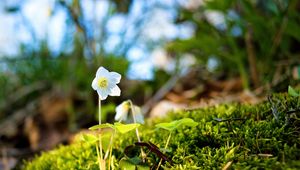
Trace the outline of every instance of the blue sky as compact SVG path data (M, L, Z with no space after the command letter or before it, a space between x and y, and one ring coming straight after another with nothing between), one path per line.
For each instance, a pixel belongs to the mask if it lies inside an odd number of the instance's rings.
M103 28L107 30L108 35L104 43L104 48L107 53L113 53L117 51L120 44L131 44L131 48L127 51L126 56L132 63L128 76L133 79L149 79L152 77L153 63L149 57L157 49L164 45L164 43L177 38L185 39L191 37L194 31L192 23L185 23L178 25L174 24L177 14L176 8L181 5L187 2L183 0L166 0L162 1L156 0L151 0L147 1L141 0L134 0L133 4L128 14L120 14L112 15L106 23L105 27L101 26L111 6L107 0L83 0L82 3L85 24L89 27L89 34L98 38ZM64 49L64 39L66 35L75 31L74 27L70 26L68 22L68 16L64 8L55 6L55 0L28 0L24 1L18 0L4 0L0 7L0 56L15 56L19 54L19 45L22 43L35 48L38 44L35 43L42 40L47 40L49 47L53 54L57 54ZM19 13L6 13L5 8L14 6L22 1L22 4ZM134 26L135 23L143 19L141 16L145 18L140 30L137 30ZM30 22L29 26L24 22ZM138 37L135 35L139 31ZM96 43L101 42L96 39Z

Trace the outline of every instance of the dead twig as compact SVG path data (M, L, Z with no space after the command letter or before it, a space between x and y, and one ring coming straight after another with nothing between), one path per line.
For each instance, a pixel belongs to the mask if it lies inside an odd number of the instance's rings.
M151 107L165 96L175 85L179 79L180 77L176 74L174 75L163 85L151 99L146 102L146 103L142 108L142 113L146 113L148 114Z

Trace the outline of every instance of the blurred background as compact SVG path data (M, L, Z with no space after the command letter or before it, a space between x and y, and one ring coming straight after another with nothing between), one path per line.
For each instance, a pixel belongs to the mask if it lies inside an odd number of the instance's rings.
M204 107L217 104L234 102L255 104L264 100L266 96L274 92L286 92L288 85L299 86L300 72L300 2L296 0L158 0L1 0L0 5L0 158L0 169L10 169L18 167L24 158L28 159L41 151L51 149L60 144L69 144L76 133L95 124L97 120L97 93L91 89L91 83L99 66L105 66L108 70L118 72L123 75L120 85L122 92L121 97L110 97L102 103L103 121L113 122L116 106L126 99L130 99L137 105L141 106L146 117L156 117L163 116L169 110Z

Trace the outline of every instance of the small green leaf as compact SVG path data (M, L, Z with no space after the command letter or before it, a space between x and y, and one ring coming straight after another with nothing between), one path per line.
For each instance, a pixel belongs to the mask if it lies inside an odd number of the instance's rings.
M101 136L102 147L104 152L108 149L110 141L112 134L110 133L106 133L102 135Z
M119 166L121 170L135 170L136 168L135 164L134 164L129 160L122 158L119 163Z
M99 136L91 134L82 134L81 136L81 140L85 142L92 143L98 142L99 140ZM107 133L102 135L101 134L102 144L103 151L106 151L107 150L109 146L110 140L112 134L111 133Z
M115 129L119 131L119 132L123 134L135 129L139 127L141 125L137 123L128 124L116 123L114 125Z
M95 125L89 128L89 130L94 130L106 128L112 128L113 130L114 126L114 125L108 123L104 123L106 124Z
M226 153L225 158L225 159L229 159L233 157L235 152L236 147L235 147L231 149Z
M198 125L199 124L192 119L190 118L184 118L182 119L173 121L169 123L160 123L154 126L158 127L156 128L160 128L170 131L172 131L176 129L181 126L185 125L186 126L194 127Z
M288 94L291 96L295 97L299 97L300 95L295 89L290 86L288 86Z
M142 162L141 158L137 157L132 157L134 158L129 158L129 161L134 164L137 165L141 163Z
M150 170L150 167L147 165L137 165L137 170Z
M95 135L89 134L82 134L82 140L86 142L93 143L98 141L98 139Z

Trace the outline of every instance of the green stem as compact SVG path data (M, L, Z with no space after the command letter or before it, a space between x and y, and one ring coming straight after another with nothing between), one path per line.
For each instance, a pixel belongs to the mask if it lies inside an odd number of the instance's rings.
M99 141L100 151L99 149L100 155L100 163L101 161L100 166L102 163L103 158L102 149L102 138L101 129L99 129L99 133L100 131L98 138L99 136ZM101 100L99 96L98 101L98 117L99 125L101 125Z
M167 148L169 144L172 132L171 131L169 135L165 146L164 149L168 149Z
M171 131L168 137L167 141L164 148L166 150L169 144L169 143L171 136L172 132ZM156 170L158 170L161 165L162 161L162 159L160 159L160 161L158 165ZM164 153L164 152L163 151L163 153Z
M114 133L113 131L111 138L110 136L110 142L108 146L108 148L105 153L104 159L106 160L108 156L110 148L110 146L112 146L114 136L113 132Z
M96 148L98 161L99 170L101 170L101 162L99 154L99 148L97 142L96 144Z
M111 161L112 155L112 145L111 143L110 148L109 161L109 170L111 167L111 163L112 159ZM115 132L115 130L113 134L112 133L113 137L114 139Z
M136 117L135 119L136 112L133 104L130 99L129 101L132 112L132 115L134 123L136 123ZM136 130L136 135L138 139L138 142L141 142L139 135L138 128L134 129Z
M134 123L136 123L136 117L135 119L136 112L133 104L131 100L128 100L130 104L131 112L132 110L132 115ZM140 142L141 142L138 129L137 127L135 130L136 131L136 135L139 143ZM141 147L141 152L143 161L144 163L146 155L142 148Z

